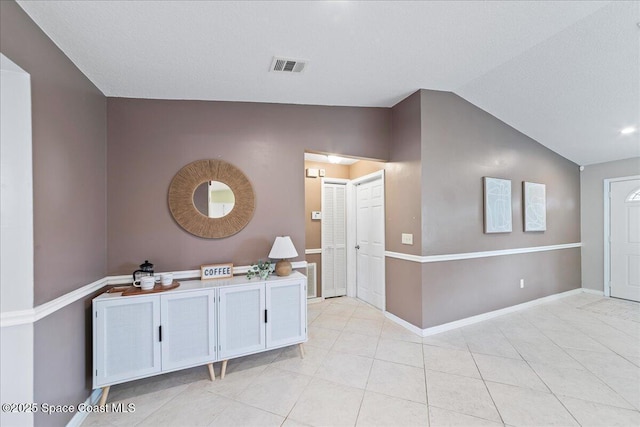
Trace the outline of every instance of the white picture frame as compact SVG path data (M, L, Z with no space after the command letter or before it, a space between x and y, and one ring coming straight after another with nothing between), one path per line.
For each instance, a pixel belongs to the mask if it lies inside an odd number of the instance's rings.
M542 232L546 231L546 185L538 183L524 181L523 184L523 223L525 232Z
M511 189L511 180L488 177L483 177L484 191L484 234L501 233L507 233L512 232L512 212Z

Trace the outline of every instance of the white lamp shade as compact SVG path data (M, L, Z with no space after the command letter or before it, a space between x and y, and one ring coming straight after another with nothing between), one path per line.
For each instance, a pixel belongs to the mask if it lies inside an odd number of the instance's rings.
M280 236L277 237L269 254L269 258L274 259L283 259L294 258L298 256L298 254L289 236Z

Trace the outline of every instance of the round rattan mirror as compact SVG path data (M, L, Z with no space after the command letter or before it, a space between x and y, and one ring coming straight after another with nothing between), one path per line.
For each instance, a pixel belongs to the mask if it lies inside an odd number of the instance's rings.
M185 166L174 176L169 187L168 200L170 212L177 223L184 229L190 233L203 238L221 238L230 236L242 230L252 218L255 207L255 196L251 184L242 171L229 163L219 160L198 160ZM194 203L194 193L199 186L210 181L217 181L227 185L233 193L235 202L230 212L222 217L212 218L200 212Z

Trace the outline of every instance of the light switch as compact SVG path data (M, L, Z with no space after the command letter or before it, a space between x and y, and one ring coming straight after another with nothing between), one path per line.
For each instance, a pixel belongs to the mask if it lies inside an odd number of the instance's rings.
M413 234L403 233L402 234L402 244L409 245L413 245Z
M322 218L321 211L312 211L311 218L313 220L320 220Z

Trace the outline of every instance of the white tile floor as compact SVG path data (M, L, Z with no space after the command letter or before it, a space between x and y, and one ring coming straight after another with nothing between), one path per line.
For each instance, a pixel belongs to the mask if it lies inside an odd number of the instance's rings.
M83 426L139 425L160 426L414 426L640 426L640 304L583 293L452 331L422 338L384 318L380 312L354 299L336 298L308 306L309 341L305 346L306 358L300 359L297 346L232 360L224 380L209 381L206 367L195 368L112 387L108 402L134 403L137 411L126 414L91 414Z

